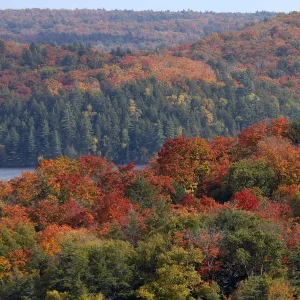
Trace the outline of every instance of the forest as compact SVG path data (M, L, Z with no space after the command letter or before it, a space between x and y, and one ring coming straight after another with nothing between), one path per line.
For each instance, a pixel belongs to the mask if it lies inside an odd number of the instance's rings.
M103 9L94 10L86 9L69 10L65 9L28 9L18 10L9 9L0 11L0 38L28 44L32 42L39 43L52 43L61 44L77 42L90 43L99 49L108 51L119 46L132 49L149 50L193 42L210 33L241 29L246 26L277 15L271 12L241 13L229 13L197 12L190 10L178 12L164 11L143 11L121 10L107 11Z
M202 299L207 300L230 299L291 300L300 298L300 237L299 233L300 207L300 124L283 118L278 118L255 124L241 131L236 137L216 137L207 139L181 136L166 140L158 154L144 170L136 170L133 163L117 167L104 158L88 155L73 159L65 157L47 160L41 160L33 173L26 172L10 181L0 181L1 214L0 219L0 299L92 300L111 299L182 300Z
M300 12L276 14L262 11L252 14L183 11L179 12L80 10L0 10L0 167L35 166L34 170L7 181L0 181L0 299L9 300L300 300Z
M282 116L292 120L300 120L300 41L300 13L294 12L289 14L280 14L273 18L267 19L239 30L207 35L197 42L150 51L138 51L119 47L108 52L97 50L92 45L77 42L60 46L34 43L27 45L16 42L0 40L0 166L36 166L39 160L65 156L75 159L81 156L91 154L104 157L117 164L132 162L139 164L147 163L161 148L166 138L173 138L181 136L211 138L215 136L234 137L245 128L257 122Z

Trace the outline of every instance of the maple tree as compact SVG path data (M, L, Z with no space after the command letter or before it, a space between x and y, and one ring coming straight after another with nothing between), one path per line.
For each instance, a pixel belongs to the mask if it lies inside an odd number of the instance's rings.
M158 173L160 174L169 176L181 184L187 189L194 190L203 177L209 172L210 168L211 154L209 144L205 140L198 138L189 139L184 137L179 137L172 140L167 140L158 155L157 161L158 165Z

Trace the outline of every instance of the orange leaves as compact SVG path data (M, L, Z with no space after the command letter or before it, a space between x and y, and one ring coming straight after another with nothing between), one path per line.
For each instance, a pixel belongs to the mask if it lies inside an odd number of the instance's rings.
M19 271L23 271L26 264L26 263L31 255L31 252L32 251L19 249L8 253L9 258L11 265L17 267Z
M199 212L205 213L215 211L217 211L222 208L222 205L218 203L212 198L205 196L204 195L201 199L197 198L193 195L187 195L183 197L182 197L180 201L181 204L185 207L186 207L194 209Z
M259 158L262 158L270 164L275 171L281 185L300 184L300 149L290 144L286 141L280 139L272 138L267 139L267 140L260 142L258 146L258 150L255 156Z
M10 185L12 184L6 181L0 181L0 201L2 201L12 193L13 189L12 185Z
M48 254L50 255L54 255L60 252L60 246L58 241L58 237L59 235L72 230L71 227L67 226L59 226L55 224L54 225L50 225L44 230L38 233L38 240L39 244L44 251Z
M16 229L14 228L20 224L28 224L32 223L32 222L29 216L26 208L18 205L4 205L2 208L2 213L3 217L2 217L0 226L6 226L11 229Z
M228 172L228 169L232 163L233 150L236 143L236 139L229 137L216 137L209 141L212 153L213 159L211 163L211 170L204 179L205 184L201 188L198 192L208 191L214 187L214 186L221 185L224 179Z
M269 135L275 136L278 137L284 136L287 133L290 122L285 118L279 117L279 118L271 120L270 123L271 123L269 127L268 126Z
M122 82L126 82L148 77L155 76L158 80L158 81L170 84L183 84L186 78L196 80L202 79L208 82L216 82L216 78L214 72L209 65L200 61L191 60L191 59L183 57L178 57L167 54L162 55L134 56L128 56L122 59L120 65L107 65L104 69L104 71L109 78L116 84Z
M56 196L63 202L70 199L75 199L83 202L87 205L91 205L92 202L100 196L100 190L94 184L92 179L86 176L84 176L84 172L81 172L80 165L76 160L72 160L64 157L65 158L59 158L55 160L42 161L36 171L41 173L43 180L47 182L48 187L53 189Z
M39 184L38 177L35 173L25 172L24 172L21 177L18 177L10 181L11 186L13 190L11 194L10 195L10 199L15 203L26 206L31 204L38 196L40 192L39 188Z
M116 186L121 183L118 174L117 170L114 169L115 165L112 163L107 161L106 158L91 156L93 155L88 155L78 159L77 162L81 170L81 174L85 174L87 176L100 188L102 192L107 193L115 190Z
M115 167L115 166L112 162L108 162L106 158L98 157L91 155L87 155L82 157L77 160L80 165L81 170L87 175L96 180L101 177L99 176L105 176L109 174L112 174Z
M205 140L198 138L189 139L185 137L179 137L172 140L167 140L158 155L157 162L158 173L162 175L166 175L172 178L177 182L183 185L187 190L195 190L199 182L209 171L209 166L212 158L209 145Z
M61 157L54 160L43 160L40 162L36 172L41 171L44 176L48 179L49 184L53 184L55 185L56 180L61 176L68 174L74 174L79 173L79 166L77 162L76 161L66 157Z

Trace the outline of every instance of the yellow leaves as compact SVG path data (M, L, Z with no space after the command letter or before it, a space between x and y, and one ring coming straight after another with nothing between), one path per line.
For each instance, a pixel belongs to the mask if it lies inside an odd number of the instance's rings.
M129 102L129 112L133 114L136 112L136 105L134 100L132 99L130 99Z
M145 90L145 92L146 96L150 96L151 94L151 90L148 86Z
M92 117L96 115L98 113L94 112L93 111L92 105L89 104L87 107L87 111L84 111L82 114L86 117Z
M180 94L178 98L178 104L183 104L185 99L185 95L184 94Z
M294 299L293 295L294 293L294 289L290 286L288 282L281 279L274 279L269 286L267 290L267 294L268 300L292 300Z
M83 82L79 82L78 84L78 87L81 91L88 92L92 94L97 94L101 92L101 90L99 82L95 80L91 81Z
M225 98L220 98L219 101L219 105L222 107L226 107L228 103L228 100L224 99Z
M89 294L84 294L80 296L80 300L103 300L105 299L103 295L101 294L94 295L93 293L93 295Z
M50 79L46 79L45 78L44 83L49 90L52 95L58 95L59 91L63 86L63 84L56 80L52 78L48 78Z
M70 299L69 296L70 295L66 292L64 292L62 293L55 290L51 290L53 291L47 291L45 300L66 300Z
M208 125L211 125L213 122L214 121L213 114L208 110L204 107L201 107L201 110L205 117Z
M203 107L202 105L201 110L205 117L208 125L212 125L214 119L212 111L214 111L215 107L215 105L212 99L203 99L202 101Z
M190 299L196 299L191 296L197 289L199 285L202 281L199 275L195 269L195 264L201 263L203 258L200 250L191 248L187 250L181 247L174 246L170 251L160 254L158 258L158 268L156 271L158 278L153 282L146 284L140 288L137 292L138 297L148 300L157 299L183 300Z
M5 280L3 279L10 278L12 276L11 267L12 267L8 259L3 256L0 256L0 281Z
M178 137L183 135L183 128L181 125L177 127L177 135Z

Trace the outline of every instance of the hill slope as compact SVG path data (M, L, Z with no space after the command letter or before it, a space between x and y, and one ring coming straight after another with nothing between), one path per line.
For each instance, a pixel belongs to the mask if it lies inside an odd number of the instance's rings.
M29 46L8 42L1 42L0 113L0 165L35 164L39 155L47 158L65 155L73 157L89 153L107 156L111 160L121 163L131 160L139 163L147 161L161 146L166 137L174 137L179 135L211 137L215 135L236 135L238 131L258 121L283 115L292 118L300 119L299 72L300 47L299 42L299 12L287 15L282 15L268 21L249 27L236 33L231 32L211 35L194 44L189 44L161 51L133 53L119 49L110 53L99 52L89 47L77 44L66 46L39 45L33 44Z

